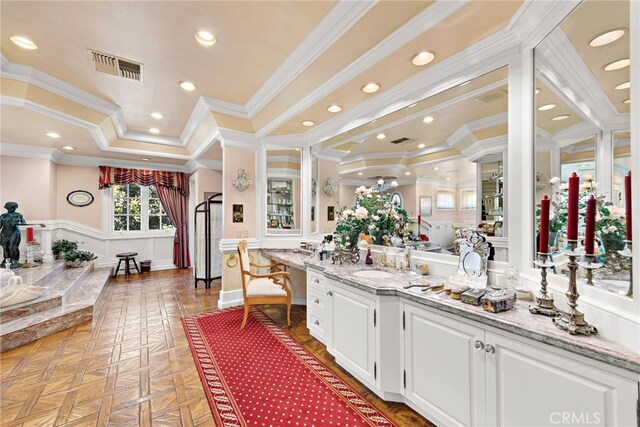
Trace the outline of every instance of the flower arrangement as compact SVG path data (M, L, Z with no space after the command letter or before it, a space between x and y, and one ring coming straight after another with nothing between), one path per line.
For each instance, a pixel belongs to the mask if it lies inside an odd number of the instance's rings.
M69 251L76 250L78 247L78 242L74 241L70 241L65 239L58 239L53 242L52 247L52 252L56 258L63 258L65 253Z
M387 190L396 188L399 184L395 181L384 191L384 181L379 179L377 187L368 187L361 186L356 189L356 201L353 207L339 209L336 229L334 233L341 239L344 247L352 247L356 245L360 233L365 233L375 237L375 243L381 244L384 236L392 237L407 234L411 223L405 210L396 206L391 202L392 194Z
M97 258L94 253L89 251L79 250L71 250L64 253L64 258L68 266L73 267L80 267L86 262Z

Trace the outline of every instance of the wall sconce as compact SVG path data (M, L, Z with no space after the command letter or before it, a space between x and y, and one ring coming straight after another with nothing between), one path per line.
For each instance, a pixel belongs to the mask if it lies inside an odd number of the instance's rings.
M322 189L324 193L328 196L330 196L334 194L336 189L336 187L333 182L333 178L327 178L324 185Z
M246 190L252 183L253 182L247 179L247 175L245 169L241 168L243 169L238 169L238 178L232 181L232 185L238 190L242 192Z

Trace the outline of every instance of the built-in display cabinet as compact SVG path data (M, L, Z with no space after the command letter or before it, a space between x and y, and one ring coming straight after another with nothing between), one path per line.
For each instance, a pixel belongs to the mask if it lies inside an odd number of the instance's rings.
M570 417L572 425L636 426L636 406L640 375L611 366L532 340L474 322L464 318L393 295L377 295L325 277L321 271L309 270L307 276L310 291L307 295L308 316L307 321L312 336L323 342L339 364L385 400L403 401L437 425L460 425L533 426L558 424Z

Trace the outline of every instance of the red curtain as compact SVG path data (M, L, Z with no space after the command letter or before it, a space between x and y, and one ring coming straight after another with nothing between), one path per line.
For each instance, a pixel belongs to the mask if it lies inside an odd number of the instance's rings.
M119 184L124 185L134 183L143 186L155 186L160 201L172 224L175 228L174 249L174 264L179 268L191 266L188 248L188 231L187 220L188 190L189 186L188 179L184 173L178 172L156 171L100 166L99 189L108 188L112 185Z

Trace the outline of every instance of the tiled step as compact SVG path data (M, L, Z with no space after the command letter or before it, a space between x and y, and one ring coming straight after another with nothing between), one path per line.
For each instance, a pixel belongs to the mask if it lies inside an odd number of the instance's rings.
M2 324L31 314L44 311L62 305L64 296L73 288L74 284L84 276L93 270L93 263L88 263L82 268L65 268L64 261L56 261L53 263L46 263L37 268L13 270L16 274L22 277L24 282L42 289L43 293L36 299L22 303L0 308L0 324Z
M55 278L50 276L50 287L59 289L64 288L64 292L60 297L61 304L41 311L33 312L24 316L8 321L0 325L0 353L5 351L84 322L92 320L94 312L102 302L102 297L111 274L111 269L93 269L93 264L82 269L66 269ZM68 281L74 281L70 286ZM61 282L67 282L66 286Z

